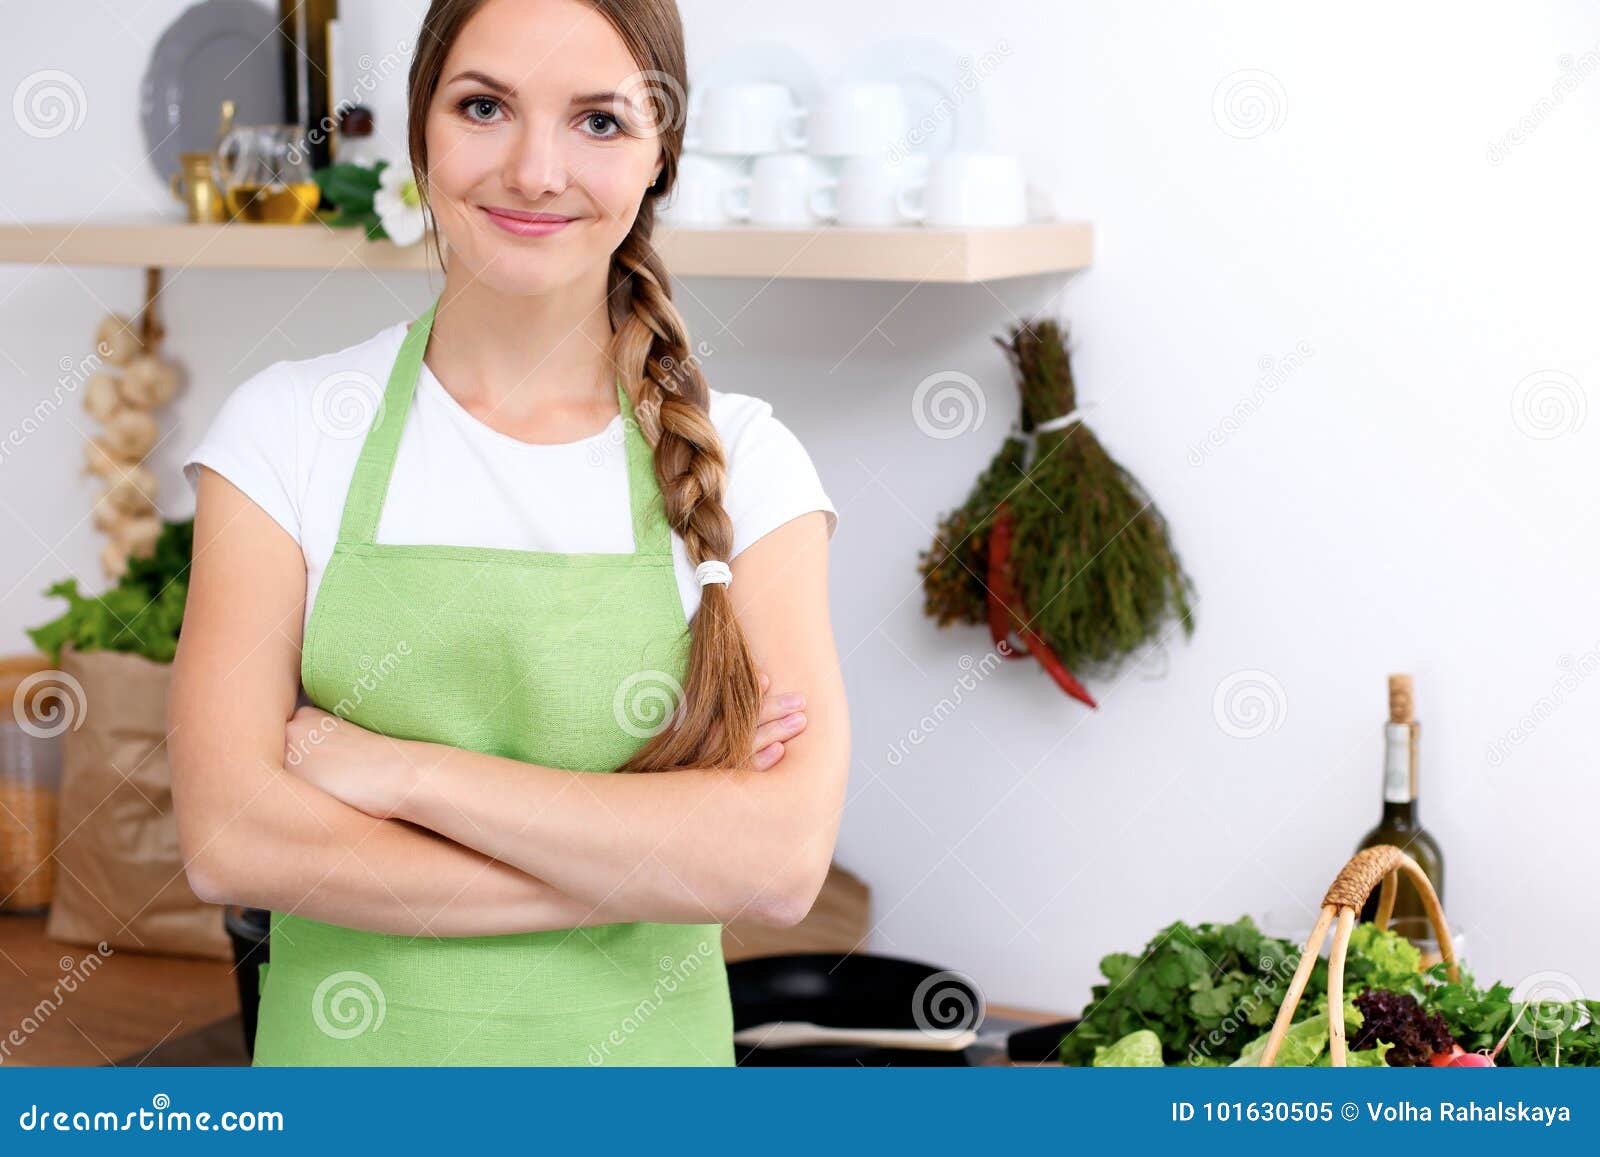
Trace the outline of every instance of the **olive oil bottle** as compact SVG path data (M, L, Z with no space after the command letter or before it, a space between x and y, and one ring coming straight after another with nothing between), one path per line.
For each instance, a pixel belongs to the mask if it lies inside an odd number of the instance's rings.
M1380 844L1397 845L1416 861L1444 904L1444 859L1438 843L1422 826L1418 814L1419 723L1415 718L1412 677L1397 673L1389 677L1389 719L1386 723L1382 814L1379 824L1362 839L1357 850ZM1440 958L1436 940L1421 899L1410 882L1401 876L1390 926L1422 949L1424 968ZM1381 886L1373 889L1359 916L1364 921L1375 918Z

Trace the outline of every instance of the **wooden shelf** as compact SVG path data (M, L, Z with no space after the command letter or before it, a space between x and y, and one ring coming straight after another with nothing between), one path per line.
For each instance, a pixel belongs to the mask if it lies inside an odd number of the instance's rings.
M1015 227L952 230L917 227L866 229L830 226L818 229L778 230L750 227L700 229L657 227L656 244L673 275L953 283L975 283L1025 275L1068 272L1088 267L1092 257L1092 226L1082 222L1048 222ZM204 225L165 221L57 223L0 226L0 263L219 269L342 270L380 272L426 272L431 259L425 244L400 248L388 242L368 242L359 229L334 229L318 224L287 226L234 224Z

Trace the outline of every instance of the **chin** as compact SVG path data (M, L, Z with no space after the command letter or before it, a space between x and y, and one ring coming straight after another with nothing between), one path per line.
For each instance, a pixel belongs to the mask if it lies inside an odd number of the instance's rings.
M492 288L495 292L510 296L533 296L553 292L571 284L580 276L582 267L569 256L554 257L550 255L522 250L514 246L497 245L487 250L481 247L465 252L450 250L449 259L460 264L473 282Z

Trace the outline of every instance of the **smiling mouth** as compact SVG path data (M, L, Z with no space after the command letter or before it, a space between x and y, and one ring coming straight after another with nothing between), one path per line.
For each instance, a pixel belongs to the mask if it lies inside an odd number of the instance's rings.
M480 206L490 221L503 230L517 236L544 236L556 233L572 223L574 219L551 213L528 213Z

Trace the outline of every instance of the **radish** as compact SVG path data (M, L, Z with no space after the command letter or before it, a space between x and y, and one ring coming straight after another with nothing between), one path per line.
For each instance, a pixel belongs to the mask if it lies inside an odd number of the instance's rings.
M1496 1067L1495 1058L1506 1044L1529 1005L1525 1001L1516 1017L1492 1050L1486 1053L1480 1052L1466 1052L1461 1050L1459 1044L1454 1047L1452 1054L1436 1054L1431 1063L1445 1067ZM1441 1061L1440 1057L1449 1057Z
M1435 1053L1430 1060L1430 1066L1435 1067L1449 1067L1457 1057L1464 1055L1465 1051L1458 1043L1452 1043L1450 1050Z

